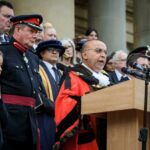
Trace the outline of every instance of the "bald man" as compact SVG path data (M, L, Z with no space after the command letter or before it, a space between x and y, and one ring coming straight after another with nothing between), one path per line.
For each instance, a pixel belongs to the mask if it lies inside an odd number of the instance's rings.
M95 118L89 115L85 115L81 116L80 111L80 100L83 95L90 92L101 89L103 87L109 85L109 81L108 77L99 72L104 68L106 60L107 52L107 48L104 42L97 40L91 40L86 42L83 46L81 53L82 59L82 64L77 65L70 71L65 75L65 79L60 89L60 91L56 100L55 106L55 118L57 129L56 143L55 146L59 147L63 147L64 150L70 150L84 150L82 149L91 150L99 150L95 136L96 126Z

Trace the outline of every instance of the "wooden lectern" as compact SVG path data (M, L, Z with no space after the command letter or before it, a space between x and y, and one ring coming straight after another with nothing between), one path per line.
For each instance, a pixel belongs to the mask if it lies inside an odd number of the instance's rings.
M143 120L144 98L144 81L136 79L133 79L104 89L94 92L93 92L82 97L81 106L81 113L84 114L94 114L98 115L102 113L106 113L107 123L107 150L141 150L142 144L142 143L138 141L139 133L141 127L143 127ZM150 150L150 142L149 137L150 133L148 133L147 148L147 150ZM150 112L150 94L149 94L148 99L148 112ZM150 130L150 122L148 119L148 127ZM147 92L150 93L150 86L149 88L149 92Z

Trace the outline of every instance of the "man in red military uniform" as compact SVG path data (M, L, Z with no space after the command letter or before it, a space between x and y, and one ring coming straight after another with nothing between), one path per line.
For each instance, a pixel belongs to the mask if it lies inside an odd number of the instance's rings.
M10 43L2 44L0 47L3 53L4 61L3 66L3 70L0 78L2 97L3 102L6 107L6 123L2 125L4 142L3 146L1 150L36 150L36 145L38 142L38 130L37 125L36 114L35 110L41 106L45 106L40 98L39 94L42 89L38 72L39 60L37 56L29 51L29 50L33 45L35 41L37 32L41 30L40 25L42 22L42 16L37 14L33 15L25 15L17 16L11 19L13 26L13 36L10 41Z
M65 79L60 89L60 91L55 103L55 119L57 127L56 142L55 147L56 149L71 150L99 150L96 140L95 136L96 126L95 118L89 115L85 115L81 116L80 111L80 99L83 95L92 91L97 90L110 84L108 77L99 72L104 68L106 60L107 50L106 46L102 41L96 40L91 40L86 42L83 46L81 53L82 59L82 64L77 65L67 73L65 75Z

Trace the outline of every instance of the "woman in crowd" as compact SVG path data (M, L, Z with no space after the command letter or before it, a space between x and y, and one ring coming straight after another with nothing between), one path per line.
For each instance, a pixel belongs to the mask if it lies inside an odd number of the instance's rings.
M75 46L74 42L70 39L65 39L61 41L63 46L65 49L65 51L62 57L61 58L60 63L63 64L63 65L69 67L67 66L73 67L74 65L75 63L76 65L76 55Z
M96 29L92 28L88 28L85 34L86 37L87 35L87 39L90 40L94 40L98 39L98 33Z
M104 70L108 73L112 71L114 71L115 68L114 67L112 59L115 53L116 52L112 52L107 58L105 66L104 65Z

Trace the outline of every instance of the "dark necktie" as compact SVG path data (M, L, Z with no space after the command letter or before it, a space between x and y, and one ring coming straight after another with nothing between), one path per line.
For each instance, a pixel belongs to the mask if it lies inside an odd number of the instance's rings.
M53 69L55 76L55 80L58 85L60 80L60 79L58 70L54 67L51 68Z
M125 77L122 76L120 82L126 81L130 79L126 76L127 77Z

